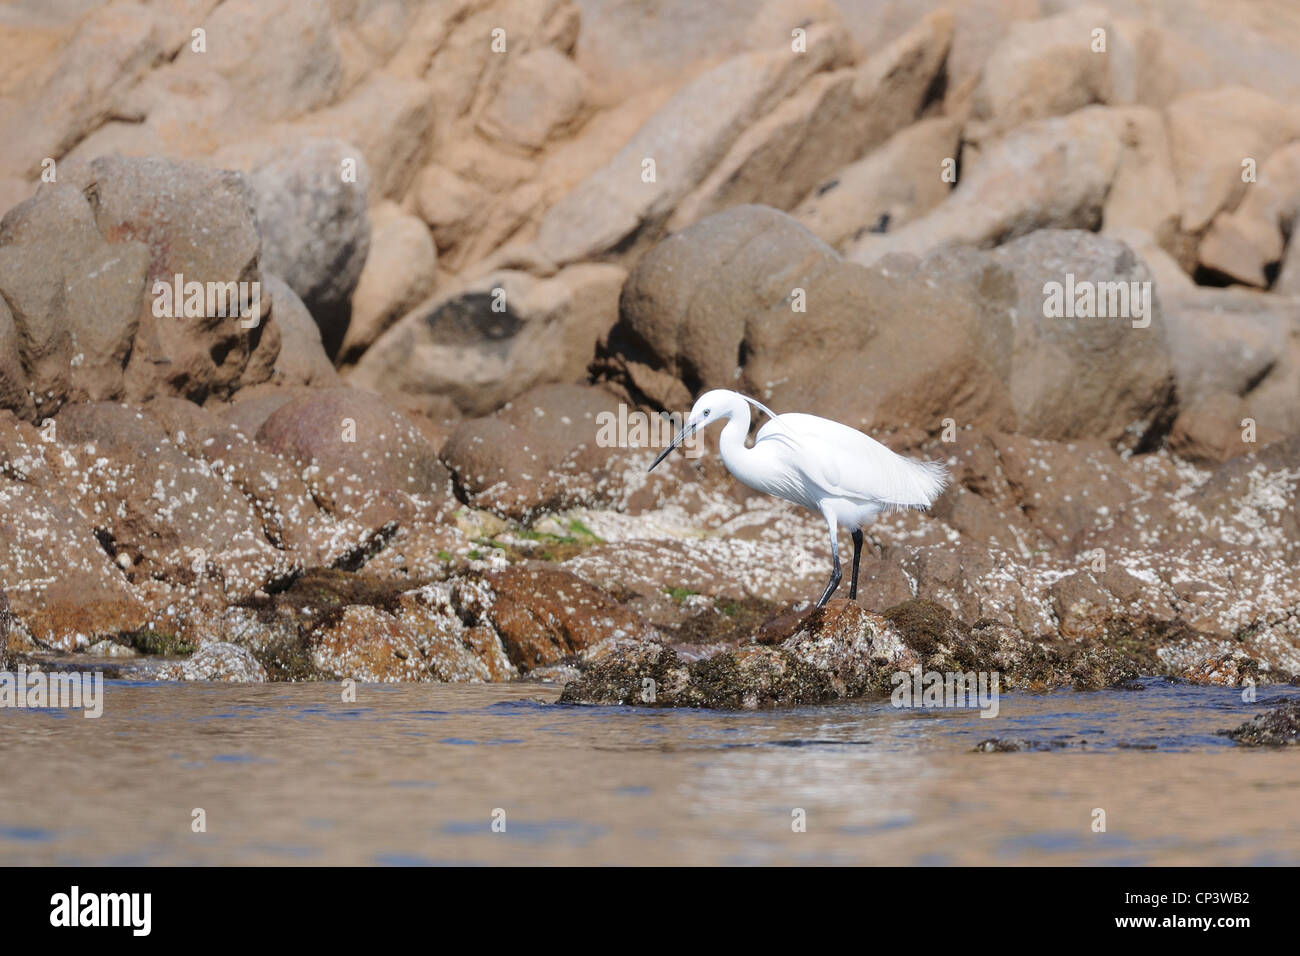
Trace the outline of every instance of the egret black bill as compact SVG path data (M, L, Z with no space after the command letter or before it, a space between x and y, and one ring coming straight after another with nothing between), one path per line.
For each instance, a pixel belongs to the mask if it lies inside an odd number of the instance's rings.
M659 464L677 447L687 438L695 432L697 426L693 424L689 424L680 431L672 440L666 448L662 451L648 468L648 472L653 470Z

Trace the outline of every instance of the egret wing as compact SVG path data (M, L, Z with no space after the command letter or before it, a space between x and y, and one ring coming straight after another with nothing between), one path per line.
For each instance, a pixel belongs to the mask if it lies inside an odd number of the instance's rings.
M879 504L883 508L926 508L942 491L947 482L947 474L941 463L923 461L899 455L863 433L843 424L815 416L796 413L787 413L775 417L760 429L756 441L780 444L789 454L791 463L828 496Z

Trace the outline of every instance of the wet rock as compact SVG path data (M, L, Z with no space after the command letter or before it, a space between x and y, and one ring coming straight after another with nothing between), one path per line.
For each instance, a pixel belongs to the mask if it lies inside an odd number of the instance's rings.
M1242 654L1227 653L1207 658L1187 669L1177 676L1192 683L1222 686L1254 686L1260 682L1260 671L1258 662Z
M1041 751L1052 751L1066 748L1072 746L1081 746L1082 742L1078 743L1057 739L1043 741L1012 737L990 738L980 742L973 748L974 752L987 753L999 753Z
M1223 732L1239 745L1251 747L1296 745L1300 743L1300 701L1288 700L1273 709L1258 715L1234 729Z
M321 671L338 679L349 678L368 683L381 683L419 680L427 675L428 665L420 651L414 634L393 616L373 607L352 605L345 607L337 618L322 625L315 632L311 651L313 664Z
M6 671L10 669L14 659L9 643L9 639L13 618L7 595L0 588L0 671Z
M886 691L893 673L913 666L914 660L886 620L839 598L810 615L796 632L777 646L750 644L687 664L671 649L651 642L620 649L592 664L578 680L566 684L561 700L570 703L703 707L721 709L750 709L813 703Z
M247 648L227 643L209 643L200 648L191 656L185 660L160 667L149 673L153 679L187 681L212 681L242 683L259 683L267 681L267 672Z
M456 609L468 624L487 624L497 632L512 663L522 671L557 662L569 656L581 654L602 641L653 640L657 635L653 628L598 589L563 570L541 566L518 565L486 574L480 579L459 582L452 597Z

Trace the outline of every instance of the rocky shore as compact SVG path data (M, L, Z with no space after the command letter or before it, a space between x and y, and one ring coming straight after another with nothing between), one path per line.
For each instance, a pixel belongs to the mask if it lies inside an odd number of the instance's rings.
M1290 242L1300 195L1300 27L1270 0L1241 21L1232 3L1109 5L1028 2L663 4L514 0L339 5L281 0L149 4L121 1L6 14L0 36L0 533L1 661L101 667L124 676L183 680L558 681L566 702L750 709L886 693L898 671L998 671L1006 689L1113 687L1147 674L1221 686L1287 681L1300 672L1300 245ZM863 428L897 451L945 460L954 479L931 513L888 515L868 529L858 600L810 610L830 562L821 519L738 486L706 440L703 458L676 456L647 476L653 442L611 422L655 421L709 387L737 388L780 411L810 411Z

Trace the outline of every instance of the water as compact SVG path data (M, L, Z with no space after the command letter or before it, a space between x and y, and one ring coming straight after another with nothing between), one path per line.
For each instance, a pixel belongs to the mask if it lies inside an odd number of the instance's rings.
M88 721L77 712L0 710L0 864L477 864L481 863L998 864L1300 864L1300 752L1241 749L1213 731L1238 724L1263 708L1242 702L1238 690L1174 685L1153 678L1142 691L1002 695L1000 717L983 720L976 711L901 711L880 700L754 714L556 706L557 690L541 684L360 686L357 704L341 703L339 685L238 685L107 683L104 717ZM976 743L995 735L1069 744L1044 752L974 753ZM1260 688L1260 700L1300 693L1296 687ZM191 829L194 809L206 811L206 833ZM1106 813L1106 832L1092 831L1094 808ZM806 817L806 832L792 832L796 808ZM491 827L504 810L504 833Z

